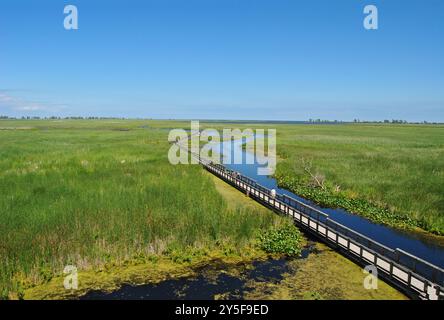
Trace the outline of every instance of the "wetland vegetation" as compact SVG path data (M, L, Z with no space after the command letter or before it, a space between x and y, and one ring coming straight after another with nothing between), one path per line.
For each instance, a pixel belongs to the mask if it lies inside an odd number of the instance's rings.
M400 228L421 229L436 235L444 235L444 125L396 124L331 124L327 125L313 124L292 125L288 124L274 124L267 127L277 128L277 152L278 162L275 176L280 186L300 196L313 201L322 206L330 208L343 208L350 212L358 214L374 222ZM265 143L258 139L260 144Z
M2 239L0 247L0 293L2 297L21 297L27 288L50 281L55 276L60 275L65 265L75 265L81 271L93 270L147 260L155 256L166 256L176 263L192 261L213 251L228 255L241 254L253 245L259 231L274 227L285 221L267 210L253 210L248 207L230 207L215 187L212 179L198 166L171 166L166 158L169 146L167 139L168 130L162 129L179 123L164 124L160 122L107 120L99 121L18 121L4 120L0 124L6 130L0 130L0 232ZM15 130L23 126L27 130Z
M171 166L167 158L169 146L167 139L169 129L189 127L189 122L136 120L1 120L0 125L0 232L2 239L0 247L0 293L2 298L76 298L92 289L112 291L126 283L135 285L196 276L196 271L218 262L225 266L249 265L267 260L270 255L276 259L298 255L306 239L284 218L264 208L197 166ZM240 124L232 127L272 127L277 129L279 159L276 176L281 185L300 195L325 205L343 207L377 222L408 228L420 227L433 233L442 234L444 229L443 210L443 126L377 125L336 125ZM249 285L244 298L327 299L399 299L404 297L382 281L377 293L362 289L363 270L320 243L315 245L323 247L305 259L289 258L285 275L278 281L261 282L244 279ZM78 292L67 292L61 283L63 267L69 264L77 266L82 280ZM208 127L218 128L218 124L210 123Z
M350 124L344 125L285 126L278 133L278 155L282 158L277 167L276 178L281 186L327 207L339 207L361 215L373 221L397 227L414 229L418 227L434 234L444 235L444 125L384 125Z

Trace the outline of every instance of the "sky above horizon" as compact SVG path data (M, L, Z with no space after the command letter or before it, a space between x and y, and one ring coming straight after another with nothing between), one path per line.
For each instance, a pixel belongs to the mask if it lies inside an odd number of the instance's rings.
M333 120L372 120L395 119L444 122L444 1L438 0L351 0L347 1L315 0L193 0L103 1L82 0L60 1L3 0L0 4L0 115L15 116L106 116L172 119L306 120L311 118ZM365 30L363 7L370 4L376 5L379 13L379 30ZM64 30L64 5L76 5L79 13L79 30Z

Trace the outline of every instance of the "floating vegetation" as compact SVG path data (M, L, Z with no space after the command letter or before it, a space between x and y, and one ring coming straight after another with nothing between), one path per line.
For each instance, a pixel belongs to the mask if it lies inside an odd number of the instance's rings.
M300 231L293 225L295 224L288 223L272 229L263 231L259 236L259 247L266 252L272 254L281 254L285 255L289 257L294 257L300 255L301 251L301 243L302 237Z

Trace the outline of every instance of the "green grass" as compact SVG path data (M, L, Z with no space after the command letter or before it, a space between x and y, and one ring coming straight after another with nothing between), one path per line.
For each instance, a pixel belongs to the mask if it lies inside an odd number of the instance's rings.
M65 265L74 264L81 270L95 270L108 263L119 264L129 260L152 255L171 255L175 252L187 252L188 248L202 248L206 250L227 246L239 251L250 244L260 230L273 227L280 218L268 211L259 215L256 210L241 207L231 208L216 189L213 180L198 166L170 165L167 158L168 149L167 134L170 127L186 127L188 123L152 121L126 121L114 120L88 121L73 120L69 121L0 121L0 232L2 239L0 243L0 295L4 298L14 293L20 293L24 288L48 281L55 275L60 275Z
M341 207L364 216L376 222L404 228L413 228L418 227L435 234L444 234L444 126L412 125L277 125L278 136L277 152L282 159L278 164L276 176L281 186L291 189L296 193L328 207ZM311 161L311 174L325 181L322 188L305 169Z
M253 201L244 206L237 193L197 166L171 166L167 159L169 129L178 127L189 128L189 122L172 121L78 120L46 121L30 120L22 121L0 120L0 297L22 292L23 288L46 282L55 276L60 276L65 265L74 263L80 270L93 271L110 264L118 265L155 255L174 258L179 262L192 259L201 250L227 250L235 254L249 248L261 230L272 230L284 220L265 209L259 209ZM401 227L420 227L434 233L444 234L444 126L376 125L328 125L222 124L208 123L205 127L222 128L229 127L276 128L279 161L276 175L280 183L308 198L334 206L342 206L378 222ZM312 161L312 173L325 177L324 189L313 186L313 180L301 167L301 158Z
M376 124L350 124L322 125L259 123L228 123L224 124L208 123L201 123L201 127L212 127L218 129L227 127L273 129L277 129L277 170L275 175L281 187L287 188L297 194L327 207L343 208L367 218L375 222L401 228L415 229L420 228L430 233L444 236L444 125ZM324 181L324 188L320 187L306 171L302 160L312 164L310 172Z

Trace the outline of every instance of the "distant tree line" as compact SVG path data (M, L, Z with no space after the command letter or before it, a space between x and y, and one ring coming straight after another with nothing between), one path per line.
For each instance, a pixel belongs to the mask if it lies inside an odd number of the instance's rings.
M314 119L309 119L309 122L312 123L344 123L344 121L334 120L330 120Z
M86 117L78 116L65 116L67 117L54 116L46 117L32 116L10 117L11 116L0 115L0 120L4 119L8 119L35 120L123 120L127 119L146 120L152 120L152 118L136 118L114 117L104 117L90 116ZM444 124L441 122L433 122L425 121L413 122L409 122L406 120L397 119L377 121L362 120L358 119L354 119L352 123L374 123L397 124ZM324 123L329 124L350 123L349 121L335 120L309 119L308 121L309 123L318 124ZM172 118L168 120L173 120ZM303 120L299 122L304 122Z
M127 119L129 118L121 117L97 117L91 116L87 117L77 116L69 116L65 117L55 116L45 117L33 116L29 116L13 117L0 115L0 119L12 119L19 120L17 119L26 120L69 120L67 119L76 120L104 120L108 119L121 120Z
M374 120L376 121L366 120L355 119L351 122L356 123L375 123L382 124L380 123L391 124L444 124L441 122L434 122L424 121L410 122L406 120L397 119L387 120L388 119L382 120ZM350 123L349 121L335 120L312 119L311 119L310 118L307 122L315 124L328 123L332 124L337 123Z
M376 123L395 124L443 124L439 122L418 121L413 122L405 120L398 119L394 119L390 120L386 119L382 121L370 121L366 120L354 119L353 122L356 123Z

